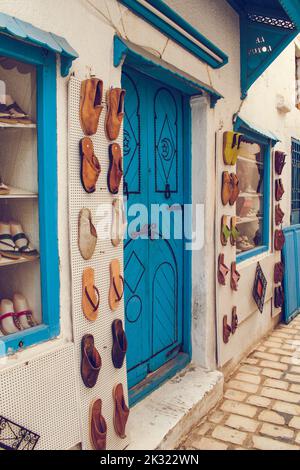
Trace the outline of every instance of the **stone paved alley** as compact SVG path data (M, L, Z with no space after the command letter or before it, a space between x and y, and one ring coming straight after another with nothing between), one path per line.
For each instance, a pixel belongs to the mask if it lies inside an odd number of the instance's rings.
M279 325L246 359L242 361L240 366L228 380L225 386L224 399L190 434L180 447L181 449L214 450L242 450L246 449L265 450L300 450L300 317L288 325Z

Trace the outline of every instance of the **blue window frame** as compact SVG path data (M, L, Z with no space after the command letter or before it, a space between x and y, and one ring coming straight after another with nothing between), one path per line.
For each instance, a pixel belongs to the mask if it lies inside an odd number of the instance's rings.
M292 196L291 219L291 224L293 225L300 224L300 141L292 138Z
M56 128L57 124L56 111L57 107L56 92L56 57L55 53L40 47L35 47L1 34L0 41L0 55L4 56L33 65L36 69L37 81L37 142L39 202L40 259L42 311L43 323L37 327L7 336L1 337L0 344L0 357L18 350L32 346L58 336L60 331L59 316L59 272L57 214L57 137Z
M270 244L270 220L271 170L271 160L272 140L268 137L263 135L261 132L244 125L242 120L238 118L235 125L235 130L242 133L247 143L259 145L260 149L260 155L258 163L254 162L254 165L257 169L260 189L254 188L256 194L251 196L257 200L261 197L261 203L259 207L255 207L255 210L261 212L260 217L252 217L259 222L259 228L257 231L257 235L258 239L254 242L250 239L250 245L253 245L253 248L246 251L237 252L237 262L241 262L259 255L269 250ZM239 167L239 163L243 158L239 158L237 165L237 172L239 177L239 171L247 171L244 169ZM249 206L249 211L253 211L253 209ZM248 196L250 201L251 192ZM237 202L237 207L238 209L239 200ZM239 196L243 196L242 192ZM244 222L248 224L252 222Z

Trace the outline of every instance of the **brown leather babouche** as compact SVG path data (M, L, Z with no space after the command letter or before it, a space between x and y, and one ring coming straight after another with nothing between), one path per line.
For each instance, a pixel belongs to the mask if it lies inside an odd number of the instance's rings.
M126 425L128 420L129 414L129 409L125 402L123 387L121 383L115 386L113 391L114 407L114 417L113 419L115 431L118 436L123 439L126 437L125 430L126 432Z
M81 86L80 105L80 120L82 129L85 135L89 136L94 135L97 131L99 123L100 116L103 108L102 104L103 94L103 83L100 79L93 77L82 82Z
M107 432L107 425L105 420L102 414L102 402L100 398L91 403L90 408L90 441L92 446L94 450L106 450Z
M121 126L124 116L124 102L126 91L120 88L113 88L108 91L106 96L107 110L105 125L106 134L109 140L113 141L117 139L119 135Z
M94 341L94 337L91 335L86 335L82 338L81 347L82 356L81 361L81 373L82 379L84 383L87 388L92 388L96 385L101 367L102 363L100 355L95 346Z

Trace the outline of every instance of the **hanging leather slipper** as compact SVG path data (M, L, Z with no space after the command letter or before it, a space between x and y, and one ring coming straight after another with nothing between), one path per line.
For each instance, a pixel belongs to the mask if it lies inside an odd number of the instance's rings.
M280 206L280 204L279 204L275 206L275 222L276 226L278 226L282 224L284 218L284 214L285 215Z
M90 404L89 419L89 427L90 441L91 445L94 450L106 450L107 432L107 425L105 419L102 415L102 403L101 399L96 399Z
M80 140L80 144L81 166L81 180L83 187L88 194L95 192L97 182L101 172L101 167L98 158L95 156L93 143L90 138L86 137Z
M282 181L281 179L277 179L275 183L275 197L277 202L281 201L282 198L285 192Z
M240 233L238 229L237 228L237 219L236 217L232 217L231 220L231 228L230 233L231 231L230 240L232 246L236 246L236 243L239 237L240 237Z
M276 251L280 251L283 249L285 242L285 236L283 231L281 230L275 230L274 241L274 246Z
M125 435L127 421L128 421L130 410L126 404L124 396L123 386L120 382L119 384L115 386L113 390L114 412L113 421L116 434L122 439L126 438L126 433Z
M221 195L222 203L225 207L226 206L231 198L232 192L232 185L231 178L229 172L225 171L222 176L222 190Z
M82 129L85 135L89 136L94 135L97 131L99 123L100 116L103 109L102 103L103 95L103 83L100 79L93 77L82 82L81 86L80 103L80 121Z
M111 239L112 245L117 248L123 239L126 225L125 219L124 208L122 201L119 199L114 199L113 203L112 204L112 226Z
M223 159L225 164L228 165L235 165L237 161L238 157L238 153L240 146L241 142L242 134L231 131L229 131L224 133L223 138Z
M84 208L79 212L78 229L79 230L78 243L79 249L83 259L87 260L91 259L94 253L96 247L97 241L97 233L95 228L92 222L92 217L91 212L88 208Z
M233 307L232 313L231 330L232 334L234 335L238 327L239 322L238 319L237 311L237 307Z
M105 129L107 138L111 141L113 141L117 139L119 135L121 126L124 116L124 103L126 91L120 88L113 88L106 92L108 93L106 95L107 110L105 122Z
M239 180L236 174L232 173L230 176L231 180L231 184L232 190L229 202L231 206L233 206L238 198L240 192L239 187Z
M92 388L96 385L98 378L102 365L102 361L99 353L95 346L94 341L94 337L90 334L83 336L81 343L81 375L84 385L88 388Z
M275 154L275 170L278 175L281 175L283 170L286 163L286 155L285 153L280 151L276 151Z
M111 262L110 267L110 274L111 282L110 280L109 301L110 310L114 311L118 308L121 300L122 300L124 292L124 280L120 273L120 262L116 259Z
M93 322L97 320L98 316L98 312L100 301L100 296L99 291L95 285L95 276L93 268L86 268L83 273L82 280L82 306L83 312L85 316L89 321Z
M233 262L231 265L231 287L234 291L238 291L238 284L240 280L240 273L237 271L236 266L236 262Z
M275 288L274 299L275 308L279 308L283 307L284 303L284 291L282 286L280 286Z
M226 344L228 344L230 336L232 332L231 327L228 323L227 315L226 314L223 318L223 342Z
M226 284L226 276L227 276L229 272L229 268L226 266L224 260L225 260L224 255L225 254L220 254L218 260L218 280L221 285L225 286Z
M123 328L123 324L121 320L117 319L112 324L113 347L112 348L112 359L115 369L121 369L123 365L128 346L125 332Z
M108 181L108 187L109 191L113 194L118 194L119 188L123 174L122 157L122 153L121 148L119 144L114 143L109 146L109 156L110 164L109 162Z
M279 262L275 264L274 269L274 281L276 284L281 283L283 282L284 276L284 264L281 262Z
M221 225L221 244L224 246L226 246L228 242L229 237L230 239L231 232L230 228L228 226L228 217L226 216L222 216Z
M2 299L0 303L0 330L3 335L8 335L13 334L19 332L22 328L18 319L15 314L13 304L10 300L6 299Z

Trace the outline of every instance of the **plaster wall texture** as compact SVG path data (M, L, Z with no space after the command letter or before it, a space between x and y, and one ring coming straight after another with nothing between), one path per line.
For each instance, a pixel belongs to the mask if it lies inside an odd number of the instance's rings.
M216 189L215 146L215 133L220 130L231 130L232 118L241 106L242 115L251 121L278 134L282 141L279 147L287 152L290 158L290 135L300 138L300 113L294 106L294 48L293 44L280 56L250 90L247 98L242 104L240 98L240 51L239 18L225 0L166 0L168 4L181 14L213 42L229 55L229 64L218 70L213 70L129 11L115 0L4 0L0 0L0 11L30 22L39 27L65 37L79 54L79 59L75 61L72 70L78 78L84 79L90 69L106 83L115 86L120 84L121 68L115 69L113 65L113 37L116 32L180 69L217 89L226 98L219 101L215 109L211 111L204 98L192 100L193 124L193 202L205 203L205 246L201 252L193 254L193 360L198 364L212 369L216 367L215 296L215 203L220 204ZM67 210L68 204L67 189L68 179L67 156L67 79L61 78L58 67L58 120L57 127L58 131L59 229L59 244L61 287L60 299L62 332L59 342L72 341L70 285L70 265ZM241 354L258 341L264 332L271 328L274 321L268 313L262 320L257 311L246 314L230 356ZM48 349L50 345L43 345L9 359L10 365L26 358L33 357ZM279 93L291 103L292 111L284 116L276 110L276 98ZM284 176L284 183L288 191L290 185L289 161ZM273 264L274 258L272 253L265 256L262 262ZM290 201L288 196L284 202L288 222ZM250 302L251 289L242 295ZM232 299L223 307L229 311L232 306ZM255 266L258 259L245 263ZM241 303L243 310L249 307L246 301L245 305Z

